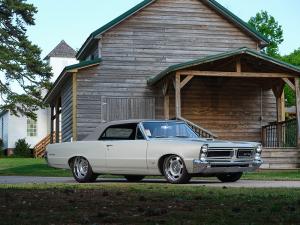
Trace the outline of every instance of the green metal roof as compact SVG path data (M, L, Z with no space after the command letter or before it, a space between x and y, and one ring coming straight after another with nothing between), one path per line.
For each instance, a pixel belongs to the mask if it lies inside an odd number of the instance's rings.
M97 59L86 61L81 62L77 64L71 65L64 68L64 69L56 80L52 87L48 92L43 101L46 103L50 103L49 102L55 93L57 93L59 88L63 84L67 77L65 75L66 73L71 72L73 71L71 70L82 69L88 67L94 66L100 64L100 62L103 60L100 58L98 59Z
M77 53L76 58L81 59L82 54L86 52L97 40L97 37L126 19L147 6L156 1L157 0L145 0L140 3L126 12L110 22L103 26L98 29L92 33L90 35L84 43ZM253 37L256 39L260 40L262 42L262 46L266 46L269 42L269 40L250 26L245 22L234 14L220 4L214 0L201 0L210 7L214 9L219 13L229 20L234 23L242 29L247 32Z
M158 74L149 78L147 81L148 85L152 85L156 83L169 74L176 71L189 68L195 66L227 58L238 55L245 54L250 55L263 60L273 63L286 69L288 69L292 71L293 72L300 73L300 68L279 60L271 57L263 53L244 47L235 50L210 56L205 57L195 60L179 64L173 65L169 67L165 70Z

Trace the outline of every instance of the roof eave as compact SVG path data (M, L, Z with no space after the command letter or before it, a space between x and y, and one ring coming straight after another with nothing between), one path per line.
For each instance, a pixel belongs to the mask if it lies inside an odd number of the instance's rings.
M80 58L86 50L90 44L94 42L99 36L112 28L116 26L136 13L156 1L157 0L145 0L140 3L132 8L113 20L103 26L92 33L91 33L89 37L82 46L79 50L76 56L76 58L80 60Z

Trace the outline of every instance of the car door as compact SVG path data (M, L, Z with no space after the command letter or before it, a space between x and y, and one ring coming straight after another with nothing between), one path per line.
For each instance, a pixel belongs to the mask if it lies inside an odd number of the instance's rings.
M101 139L106 147L106 165L107 171L113 174L145 174L147 171L147 142L141 133L137 124L124 124L120 125L115 125L107 128L101 137Z

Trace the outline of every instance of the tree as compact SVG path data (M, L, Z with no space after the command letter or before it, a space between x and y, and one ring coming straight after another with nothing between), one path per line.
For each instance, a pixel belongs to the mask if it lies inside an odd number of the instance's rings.
M10 110L11 113L17 115L24 115L35 119L35 111L39 108L44 106L42 102L41 90L44 88L49 88L49 81L52 75L51 73L51 69L46 63L41 60L41 49L30 41L26 35L27 28L25 27L35 25L34 16L37 10L32 4L27 4L25 0L0 0L0 96L2 99L1 110Z
M251 17L248 23L251 26L270 40L270 42L268 46L263 50L267 55L274 57L279 57L279 45L284 41L283 37L283 33L282 26L278 24L278 23L273 16L269 15L267 11L262 11L258 13L257 13L255 17Z
M281 57L281 61L282 60L288 63L293 65L298 66L300 67L300 48L298 48L298 49L291 53L291 54ZM285 89L285 97L287 101L286 104L287 106L291 106L295 105L296 100L295 96L295 92L288 86L286 84Z

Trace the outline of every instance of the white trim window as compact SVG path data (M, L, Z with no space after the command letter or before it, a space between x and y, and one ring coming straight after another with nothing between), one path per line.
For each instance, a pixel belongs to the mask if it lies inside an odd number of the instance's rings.
M27 136L30 137L36 137L37 135L37 121L30 118L28 118L27 121Z

